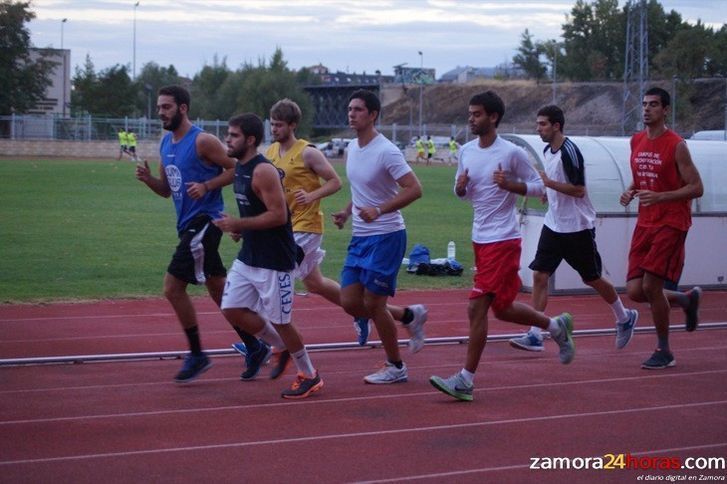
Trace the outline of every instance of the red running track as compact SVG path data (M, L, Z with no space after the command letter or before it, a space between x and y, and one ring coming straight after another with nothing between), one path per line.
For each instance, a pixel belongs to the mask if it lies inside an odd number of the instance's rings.
M409 383L387 386L364 385L361 377L375 370L384 356L381 348L317 352L311 355L326 384L322 391L303 401L289 403L278 396L293 377L292 371L279 380L238 381L241 365L238 357L215 357L213 369L191 385L177 386L170 381L181 364L176 360L0 367L0 482L177 482L201 479L211 482L350 482L359 481L537 482L591 481L633 482L640 476L682 477L725 476L725 469L532 470L532 458L570 457L574 466L582 466L586 457L631 453L633 465L665 464L667 459L727 457L727 329L674 332L671 339L678 366L664 371L643 371L638 366L653 350L655 334L637 334L625 350L613 349L613 335L577 338L577 356L570 366L559 365L554 343L539 355L513 350L505 343L489 343L476 379L475 402L457 402L431 388L427 378L434 373L445 376L461 368L465 345L429 345L418 355L403 354L409 368ZM169 306L159 299L78 304L0 306L0 358L181 350L186 345ZM351 323L341 310L314 296L297 298L295 318L307 343L341 342L353 339ZM466 335L466 291L400 292L398 304L426 303L430 308L427 337ZM610 327L612 317L607 306L594 296L552 297L549 311L570 310L575 316L577 329ZM206 348L226 348L235 336L209 301L198 299L201 331ZM727 321L727 293L706 292L701 313L702 323ZM492 320L491 334L518 332L520 327ZM640 328L651 325L647 307L641 306ZM681 311L672 311L673 324L684 323Z

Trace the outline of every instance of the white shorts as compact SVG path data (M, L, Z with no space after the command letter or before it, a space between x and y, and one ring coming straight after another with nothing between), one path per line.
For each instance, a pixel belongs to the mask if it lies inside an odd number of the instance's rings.
M288 324L291 320L294 292L293 279L290 272L282 272L249 266L236 259L228 273L220 309L247 308L255 312L263 318L275 324Z
M295 278L301 280L306 278L315 268L319 266L325 256L325 250L320 249L322 242L322 234L303 232L294 232L295 243L302 248L305 255L301 263L294 269L292 273Z

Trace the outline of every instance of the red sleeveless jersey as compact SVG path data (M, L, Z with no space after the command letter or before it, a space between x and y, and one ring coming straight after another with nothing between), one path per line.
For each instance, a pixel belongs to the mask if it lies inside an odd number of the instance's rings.
M649 139L645 130L632 136L631 141L631 156L630 161L635 189L661 192L677 190L685 185L679 174L676 162L676 146L684 140L677 134L668 128L664 133L654 139ZM665 202L647 206L639 205L639 211L637 225L648 227L669 226L686 232L691 225L691 200L678 200L680 201Z

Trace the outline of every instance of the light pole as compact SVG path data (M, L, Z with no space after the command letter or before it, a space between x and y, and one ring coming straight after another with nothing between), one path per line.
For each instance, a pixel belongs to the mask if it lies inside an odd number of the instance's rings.
M64 119L66 115L66 105L67 101L66 90L67 86L66 63L66 56L64 50L64 26L68 19L64 17L61 21L61 55L63 59L62 74L63 79L62 108L62 115Z
M423 88L424 84L423 73L423 51L418 51L420 58L420 65L419 82L420 86L419 93L419 136L423 136L422 127L422 121L423 99Z
M672 108L671 115L671 124L670 128L676 132L676 102L677 98L676 85L677 76L673 74L672 79L672 100L671 105L672 103L671 110Z
M557 106L557 95L556 91L557 75L557 61L558 49L559 47L557 42L553 42L553 71L552 104Z
M135 74L136 66L136 14L137 8L141 2L137 1L134 5L133 18L133 62L132 79L136 78Z

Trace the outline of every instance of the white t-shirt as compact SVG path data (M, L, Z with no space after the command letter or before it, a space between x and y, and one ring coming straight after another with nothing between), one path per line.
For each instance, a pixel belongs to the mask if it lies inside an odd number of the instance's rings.
M460 198L470 201L473 205L474 215L472 230L472 241L481 244L521 238L516 212L516 194L500 188L493 180L493 173L501 166L503 170L510 172L510 176L526 184L528 196L543 193L544 187L539 175L532 166L526 153L523 149L498 136L493 144L486 148L480 148L478 137L467 143L460 148L458 167L455 177L455 187L457 177L467 169L470 180L466 187L466 195Z
M562 233L571 233L594 228L596 212L586 192L585 197L579 198L564 194L550 188L546 188L549 207L544 220L544 225L555 232ZM552 152L549 145L544 148L544 166L547 177L559 182L568 183L579 186L585 186L585 176L584 161L581 153L575 144L566 137L564 142L556 152Z
M386 234L405 229L404 219L399 211L383 214L371 223L366 223L359 215L358 207L378 207L391 199L398 194L400 188L396 180L412 171L400 150L380 133L363 148L359 147L358 139L352 140L348 147L348 154L346 162L346 173L350 184L353 206L352 210L353 220L353 236L366 236Z

